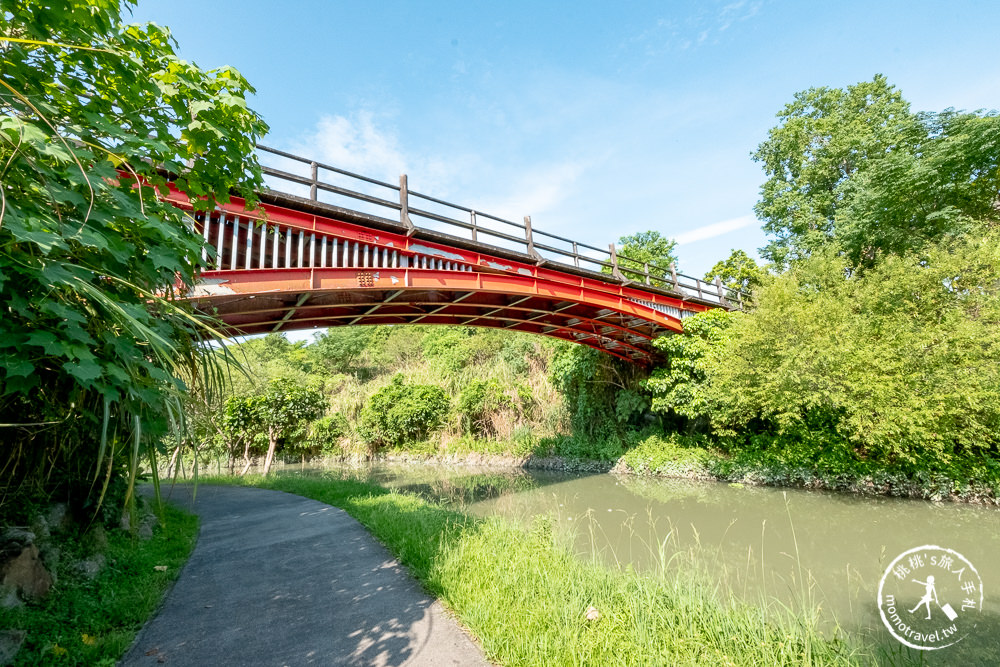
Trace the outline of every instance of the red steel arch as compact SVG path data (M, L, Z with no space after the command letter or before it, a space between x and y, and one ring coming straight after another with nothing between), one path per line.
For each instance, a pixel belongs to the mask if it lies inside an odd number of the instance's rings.
M265 191L258 210L248 213L239 197L209 213L195 215L197 227L216 254L205 251L199 283L181 297L223 321L227 335L347 325L388 325L439 324L490 327L550 336L594 347L630 362L648 364L655 356L649 342L662 334L682 332L682 318L715 307L728 306L720 291L716 302L674 289L652 287L602 273L547 261L540 257L402 224L395 221L275 191ZM169 197L175 205L190 209L186 196L174 190Z

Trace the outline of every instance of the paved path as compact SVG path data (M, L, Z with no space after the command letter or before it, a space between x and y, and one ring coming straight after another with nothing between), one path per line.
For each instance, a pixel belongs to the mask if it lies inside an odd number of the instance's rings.
M368 532L342 510L298 496L262 489L200 485L193 505L190 487L176 486L170 500L199 514L202 524L197 545L157 616L144 627L121 666L161 665L366 665L413 666L488 665L479 648Z

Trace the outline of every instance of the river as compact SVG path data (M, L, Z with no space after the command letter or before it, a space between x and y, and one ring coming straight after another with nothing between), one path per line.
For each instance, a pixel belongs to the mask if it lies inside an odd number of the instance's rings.
M721 592L780 613L783 605L796 611L818 610L821 627L868 635L885 644L888 634L882 624L877 600L880 580L890 563L906 550L931 544L956 551L975 567L982 582L983 602L975 625L962 641L961 664L1000 664L1000 509L960 504L733 485L722 483L598 474L576 474L516 469L490 469L392 464L378 464L360 467L286 467L284 473L352 475L435 499L479 516L499 515L526 523L545 515L562 528L558 533L581 558L598 558L613 567L655 572L662 568L693 572L719 586ZM933 664L958 664L954 648L923 652ZM916 579L895 584L916 602L923 592Z

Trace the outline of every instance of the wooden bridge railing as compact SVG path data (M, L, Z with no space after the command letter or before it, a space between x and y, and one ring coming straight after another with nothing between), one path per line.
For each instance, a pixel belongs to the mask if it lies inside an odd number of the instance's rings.
M673 264L666 267L639 261L620 254L614 243L603 249L533 228L530 217L526 215L522 224L410 190L406 175L401 175L398 185L367 177L283 151L259 145L258 151L309 166L309 176L304 176L268 166L261 167L265 176L309 188L309 199L319 202L320 191L346 197L365 204L385 218L385 209L391 209L411 235L420 228L444 233L459 239L489 244L521 252L539 264L559 265L604 273L623 283L639 284L666 290L685 298L692 298L731 309L742 309L749 300L750 294L724 287L717 277L712 283L679 273ZM346 181L347 187L320 180L320 171L329 172ZM414 225L413 218L444 226L446 230Z

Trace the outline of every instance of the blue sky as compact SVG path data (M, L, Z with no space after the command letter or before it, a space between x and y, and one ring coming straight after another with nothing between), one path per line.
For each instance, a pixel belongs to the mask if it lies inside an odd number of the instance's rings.
M753 253L766 242L752 211L764 174L749 157L795 92L813 86L845 86L883 72L918 110L997 108L1000 104L1000 60L996 52L1000 2L789 2L777 0L724 0L717 2L298 2L143 0L133 18L169 26L180 43L180 54L206 68L235 65L259 91L251 103L272 127L265 143L390 181L407 172L413 189L517 220L531 214L535 227L603 247L623 235L653 228L678 240L681 271L698 276L736 247Z

